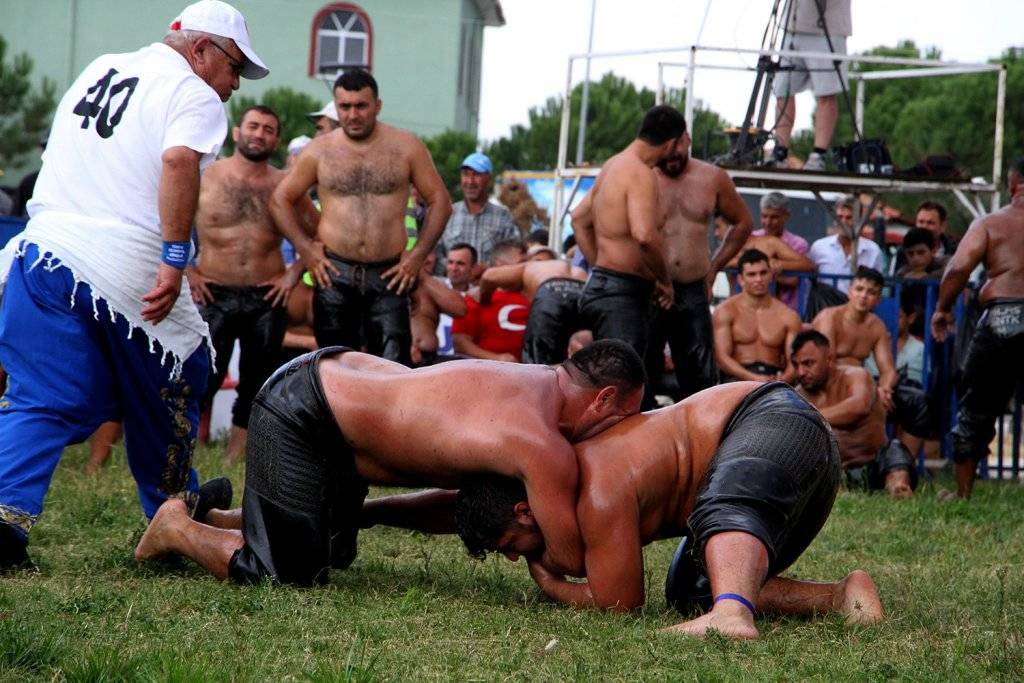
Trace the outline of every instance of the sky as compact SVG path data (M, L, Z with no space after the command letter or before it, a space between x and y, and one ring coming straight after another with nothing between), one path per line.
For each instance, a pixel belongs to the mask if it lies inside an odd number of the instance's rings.
M529 108L542 105L547 98L564 92L569 55L586 53L592 0L501 0L506 26L485 29L479 137L489 141L507 135L512 125L527 122ZM1007 46L1024 45L1024 2L1013 0L852 0L853 34L847 45L850 54L910 38L920 47L938 46L944 60L979 63L1000 55ZM696 43L706 9L710 6L699 42L700 46L759 48L774 0L635 0L631 2L596 0L593 52L682 47ZM753 85L753 72L698 71L695 77L694 95L735 125L741 123ZM688 52L631 57L610 57L591 60L591 81L610 70L652 90L656 87L658 62L686 62ZM756 57L698 53L698 62L754 66ZM797 99L797 128L809 127L814 98L806 92ZM686 69L666 68L668 85L680 87ZM582 81L585 68L582 60L573 65L574 82Z

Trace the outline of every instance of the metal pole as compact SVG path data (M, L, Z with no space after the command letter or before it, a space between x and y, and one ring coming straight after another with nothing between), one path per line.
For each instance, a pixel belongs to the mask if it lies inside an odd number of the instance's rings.
M576 155L576 165L582 165L584 158L584 152L589 99L589 88L591 57L589 56L593 49L593 42L596 7L596 0L592 0L588 45L582 96Z
M863 133L864 129L864 115L865 93L865 82L863 79L859 79L857 83L856 101L855 108L855 117L857 129Z
M664 104L665 95L664 88L664 65L659 61L658 68L656 98L656 104L659 105Z
M1001 169L1003 153L1005 97L1007 70L1004 64L998 73L994 150L993 149L993 184L995 188L992 198L991 210L996 211L999 207L999 188L1001 181Z
M690 142L690 148L687 153L692 155L693 136L691 132L695 129L695 124L693 119L694 113L694 79L696 67L696 45L690 48L690 54L687 73L684 113L687 125L691 131Z
M562 229L559 221L562 214L563 188L563 173L566 167L571 110L572 74L574 58L570 57L568 61L566 84L560 127L558 153L554 176L555 182L551 220L549 231L549 245L556 249L560 246Z

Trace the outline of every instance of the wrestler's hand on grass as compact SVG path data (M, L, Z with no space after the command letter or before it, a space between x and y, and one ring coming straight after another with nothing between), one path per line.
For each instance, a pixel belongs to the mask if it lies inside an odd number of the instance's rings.
M325 248L322 242L313 240L310 248L303 253L299 253L301 258L306 267L306 271L310 273L314 281L319 287L326 288L331 285L331 274L336 275L340 274L336 267L332 264L326 256Z
M658 281L656 284L655 296L659 307L667 310L671 308L674 301L674 291L671 282L666 283Z
M954 316L949 312L936 310L933 315L930 322L932 335L935 340L939 342L944 342L949 332L949 328L954 324Z
M412 256L413 252L404 251L398 263L382 273L381 277L388 281L387 290L394 290L396 294L403 294L413 289L426 256Z
M297 269L287 268L281 275L275 278L259 283L259 287L269 286L270 289L262 299L270 301L273 307L286 306L292 290L298 285L301 271Z
M551 582L558 581L565 581L564 575L558 574L546 567L538 557L526 558L528 568L531 576L538 586L542 587Z
M209 288L208 284L222 284L213 278L206 277L195 268L191 266L185 269L185 274L188 280L193 301L197 304L205 306L213 302L215 298Z
M180 293L184 270L161 263L159 267L154 287L142 297L142 301L147 304L140 312L143 319L156 325L167 317L171 311Z

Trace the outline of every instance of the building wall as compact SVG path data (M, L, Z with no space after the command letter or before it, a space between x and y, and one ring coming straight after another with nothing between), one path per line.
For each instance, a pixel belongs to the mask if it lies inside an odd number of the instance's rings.
M355 2L369 17L372 27L372 66L383 102L381 119L426 136L452 128L477 134L483 30L480 13L473 0L359 0ZM55 81L60 95L93 58L105 53L131 51L162 38L172 19L188 1L144 0L0 0L0 33L8 42L8 55L26 52L35 60L34 78L48 77ZM309 75L312 19L328 0L231 0L246 17L254 48L272 71L267 78L257 81L243 81L239 93L258 98L266 89L285 85L326 102L331 98L329 83ZM468 67L476 79L460 90L459 75L463 27L472 38Z

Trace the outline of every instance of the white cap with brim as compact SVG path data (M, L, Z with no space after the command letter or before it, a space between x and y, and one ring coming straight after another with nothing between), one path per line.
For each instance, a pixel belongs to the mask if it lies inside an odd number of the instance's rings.
M307 114L307 118L314 124L322 117L326 117L337 123L339 122L337 111L334 102L332 101L324 105L324 106L321 110Z
M245 57L245 65L240 74L243 78L255 80L263 78L269 74L269 70L251 47L249 35L245 20L241 13L230 5L219 0L201 0L186 7L171 25L171 30L190 30L203 32L233 40Z

